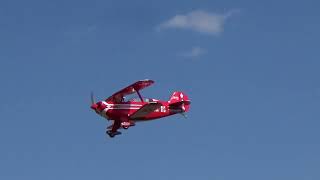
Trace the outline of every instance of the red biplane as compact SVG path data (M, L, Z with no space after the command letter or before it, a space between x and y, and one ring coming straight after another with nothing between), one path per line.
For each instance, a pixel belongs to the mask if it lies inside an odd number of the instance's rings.
M109 120L113 120L113 124L107 128L106 132L110 137L114 137L114 136L122 133L117 130L120 128L127 129L131 126L134 126L136 122L142 121L146 121L164 117L172 115L179 113L183 115L189 110L190 102L187 95L182 92L174 92L171 97L169 101L161 101L156 99L150 98L143 98L140 93L141 90L153 84L155 82L151 80L140 80L114 94L105 100L95 103L94 98L92 93L91 98L92 103L91 107L96 113ZM138 98L133 98L128 100L124 97L135 93L138 95Z

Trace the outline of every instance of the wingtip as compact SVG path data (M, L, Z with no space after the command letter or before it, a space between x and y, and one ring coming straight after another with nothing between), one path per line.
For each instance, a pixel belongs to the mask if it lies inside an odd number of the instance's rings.
M154 80L148 79L139 80L142 82L149 82L154 83Z

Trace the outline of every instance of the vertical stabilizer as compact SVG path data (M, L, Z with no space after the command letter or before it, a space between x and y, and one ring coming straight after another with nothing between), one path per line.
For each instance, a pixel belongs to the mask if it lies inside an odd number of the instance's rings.
M169 106L169 108L172 110L184 112L186 112L188 111L190 107L190 103L191 103L187 95L182 92L174 92L170 98L169 102L168 100Z

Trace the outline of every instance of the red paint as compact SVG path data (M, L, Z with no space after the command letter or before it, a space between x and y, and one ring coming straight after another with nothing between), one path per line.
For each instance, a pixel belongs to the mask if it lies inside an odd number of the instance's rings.
M141 80L125 88L114 94L108 98L104 101L97 102L92 104L91 107L98 114L108 119L114 121L113 125L108 127L109 131L106 131L110 137L114 137L116 135L121 133L117 131L120 127L126 129L130 127L135 125L135 122L146 121L157 119L180 113L188 112L190 107L190 101L187 95L182 92L174 92L171 97L169 101L163 101L155 99L143 99L139 91L153 84L155 82L151 80ZM137 93L139 96L139 103L135 100L131 100L125 101L124 97L133 93Z

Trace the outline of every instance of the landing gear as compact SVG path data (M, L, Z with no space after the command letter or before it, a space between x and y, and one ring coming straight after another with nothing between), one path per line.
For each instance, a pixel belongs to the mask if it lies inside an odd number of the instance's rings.
M118 131L114 132L111 132L113 131L110 130L106 131L106 134L110 135L108 136L112 138L116 136L116 135L120 135L122 133Z

